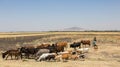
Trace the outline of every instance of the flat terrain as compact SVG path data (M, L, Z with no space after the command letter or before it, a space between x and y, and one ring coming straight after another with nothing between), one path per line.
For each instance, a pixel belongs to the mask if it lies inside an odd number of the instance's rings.
M12 38L16 37L31 36L38 37L38 36L41 38L37 38L33 40L28 41L30 42L25 42L21 44L30 44L37 45L43 43L53 43L61 41L67 41L69 46L70 43L73 43L74 41L78 41L86 39L93 41L92 40L95 35L97 38L97 44L99 48L98 50L94 50L93 47L90 47L90 49L89 53L86 54L86 58L85 61L79 60L81 59L77 60L68 60L68 62L48 62L44 61L40 62L36 62L34 59L30 59L20 60L22 59L16 60L3 60L0 56L0 67L120 67L120 32L45 32L29 33L31 32L27 33L23 33L19 32L21 33L0 33L0 37L3 38ZM6 42L5 44L3 43L5 42L0 42L0 43L5 45L1 45L1 51L3 51L2 47L3 48L5 49L3 50L8 50L5 48L9 48L12 47L10 48L16 47L16 43L17 45L21 45L20 41L18 44L17 39L14 39L14 43L10 41L8 42L12 43L8 45ZM68 47L67 50L72 49ZM41 36L44 35L46 36ZM7 42L8 40L5 41ZM11 47L6 47L9 46ZM11 45L13 46L10 46Z

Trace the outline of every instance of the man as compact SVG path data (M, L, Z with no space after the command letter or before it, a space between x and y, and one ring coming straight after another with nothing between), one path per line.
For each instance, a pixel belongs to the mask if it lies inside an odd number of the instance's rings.
M97 44L96 46L96 42L97 40L95 36L93 40L93 45L94 49L98 49Z

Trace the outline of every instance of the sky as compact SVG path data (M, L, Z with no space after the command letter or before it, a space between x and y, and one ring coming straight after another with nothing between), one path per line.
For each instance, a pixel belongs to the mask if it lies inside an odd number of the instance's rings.
M65 28L74 27L78 27L86 29L95 30L120 30L120 0L0 0L0 32L9 31L45 31L61 29Z

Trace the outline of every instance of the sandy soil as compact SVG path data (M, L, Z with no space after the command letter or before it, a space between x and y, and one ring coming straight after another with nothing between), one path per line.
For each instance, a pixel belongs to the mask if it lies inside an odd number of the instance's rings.
M91 47L89 52L90 53L86 54L86 58L85 61L79 60L74 60L76 61L70 60L67 61L69 62L48 62L44 61L40 62L37 62L33 59L26 59L26 61L20 60L22 59L16 60L5 60L0 57L0 67L120 67L120 45L118 44L105 44L103 45L99 44L99 49L97 51L95 50Z
M61 62L46 62L44 61L40 62L36 62L33 60L31 60L24 62L20 60L19 61L11 60L13 61L9 60L6 61L0 60L0 67L119 67L120 65L120 63L115 61L92 61L88 60L82 61L75 61Z

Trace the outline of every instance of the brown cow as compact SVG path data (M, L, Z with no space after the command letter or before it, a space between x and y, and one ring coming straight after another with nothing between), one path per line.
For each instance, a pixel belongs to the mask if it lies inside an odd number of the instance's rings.
M49 48L47 47L51 45L49 44L40 44L42 45L38 45L37 48L42 49L44 49Z
M90 46L91 45L90 40L81 40L81 44L84 45L85 45L85 48L87 44L88 45Z
M71 56L71 54L67 53L63 54L62 55L62 59L64 60L68 60Z
M68 53L64 53L59 55L58 55L55 57L56 61L64 61L68 60L71 56L72 55Z
M45 48L51 45L49 44L42 44Z
M21 55L20 51L18 50L17 50L12 49L7 51L3 53L2 54L2 58L4 59L5 57L6 61L8 57L11 56L11 59L13 59L12 56L15 56L16 61ZM7 56L6 57L6 55L7 55Z
M57 47L62 48L60 49L64 49L65 46L67 50L68 44L67 46L67 42L58 42L56 43ZM63 51L64 51L65 50L63 50Z
M79 55L71 55L70 59L75 60L77 60L79 57Z

